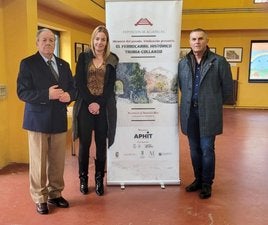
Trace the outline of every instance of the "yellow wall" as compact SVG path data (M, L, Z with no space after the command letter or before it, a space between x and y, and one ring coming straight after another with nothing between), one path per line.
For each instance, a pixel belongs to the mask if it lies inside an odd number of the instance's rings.
M28 162L27 141L26 132L21 129L23 110L23 104L18 100L16 92L16 81L18 70L20 60L32 52L32 45L35 41L35 37L36 29L35 24L37 23L36 0L3 0L1 3L1 7L3 22L3 26L1 26L4 42L4 65L3 67L4 81L7 85L8 89L8 95L6 101L6 110L2 113L7 116L3 118L5 119L1 125L5 131L3 144L1 141L1 153L5 156L2 160L2 165L6 162ZM14 20L14 15L16 15L16 20ZM1 115L1 120L3 119Z
M200 1L192 0L183 0L183 8L186 9L190 8L193 9L199 9L203 8L207 9L220 8L236 8L255 7L259 7L264 5L262 4L253 4L254 1L252 0L242 0L224 1L206 0L198 0Z
M223 56L224 47L243 47L242 59L242 63L231 63L233 73L236 73L237 66L239 69L238 96L236 107L245 108L264 108L268 109L268 83L250 83L248 82L251 40L268 40L268 4L253 4L253 0L235 1L225 1L203 0L199 1L191 0L183 1L182 31L181 44L182 47L189 47L189 31L195 28L200 27L208 31L210 40L208 46L216 48L216 53ZM234 79L236 79L236 74L233 74Z
M0 110L1 114L0 119L0 168L8 159L8 155L7 157L8 149L8 141L7 137L8 131L8 118L7 103L7 99L5 98L1 99L0 97ZM4 23L3 18L4 18L2 4L3 6L2 0L0 0L0 50L1 48L0 55L0 84L5 85L7 85L6 73L5 66L5 52L1 50L5 50L4 45L4 31L3 27Z
M75 1L73 0L60 0L60 1L74 9L78 10L85 14L90 16L91 18L95 20L104 22L105 20L105 15L104 10L92 1L84 0ZM99 2L101 2L100 0Z

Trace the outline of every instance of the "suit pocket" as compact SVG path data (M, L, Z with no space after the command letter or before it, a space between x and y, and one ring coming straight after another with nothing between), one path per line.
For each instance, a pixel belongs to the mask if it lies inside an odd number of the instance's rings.
M27 111L36 112L43 112L45 108L44 107L46 106L42 105L28 104L26 105L26 109Z

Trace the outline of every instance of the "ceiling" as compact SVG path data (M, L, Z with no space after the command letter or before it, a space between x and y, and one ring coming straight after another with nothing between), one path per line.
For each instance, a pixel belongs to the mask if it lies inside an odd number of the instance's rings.
M82 12L59 1L55 0L51 1L45 0L38 0L38 5L45 7L43 8L47 8L50 10L58 12L64 15L66 15L82 22L86 24L94 25L98 25L103 22L97 20L89 15Z

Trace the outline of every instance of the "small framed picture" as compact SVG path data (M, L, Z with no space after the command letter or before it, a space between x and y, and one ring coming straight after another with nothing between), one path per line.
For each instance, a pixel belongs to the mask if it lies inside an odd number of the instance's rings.
M189 47L184 47L180 48L179 60L180 60L188 54L191 50L191 48Z
M225 47L224 50L224 56L228 62L242 62L242 49L243 51L242 47Z
M83 52L85 52L89 50L89 44L83 44Z
M261 3L268 3L268 0L254 0L255 5L256 4Z
M212 48L209 48L211 52L216 53L216 48L214 47L210 47Z
M75 62L79 61L78 60L79 55L83 50L83 44L81 43L75 43Z

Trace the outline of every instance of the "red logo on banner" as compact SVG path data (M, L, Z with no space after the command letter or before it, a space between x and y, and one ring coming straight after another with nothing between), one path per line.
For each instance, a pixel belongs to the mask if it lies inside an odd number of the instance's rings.
M135 22L135 26L142 25L148 25L152 26L153 24L146 18L141 18L136 24Z

